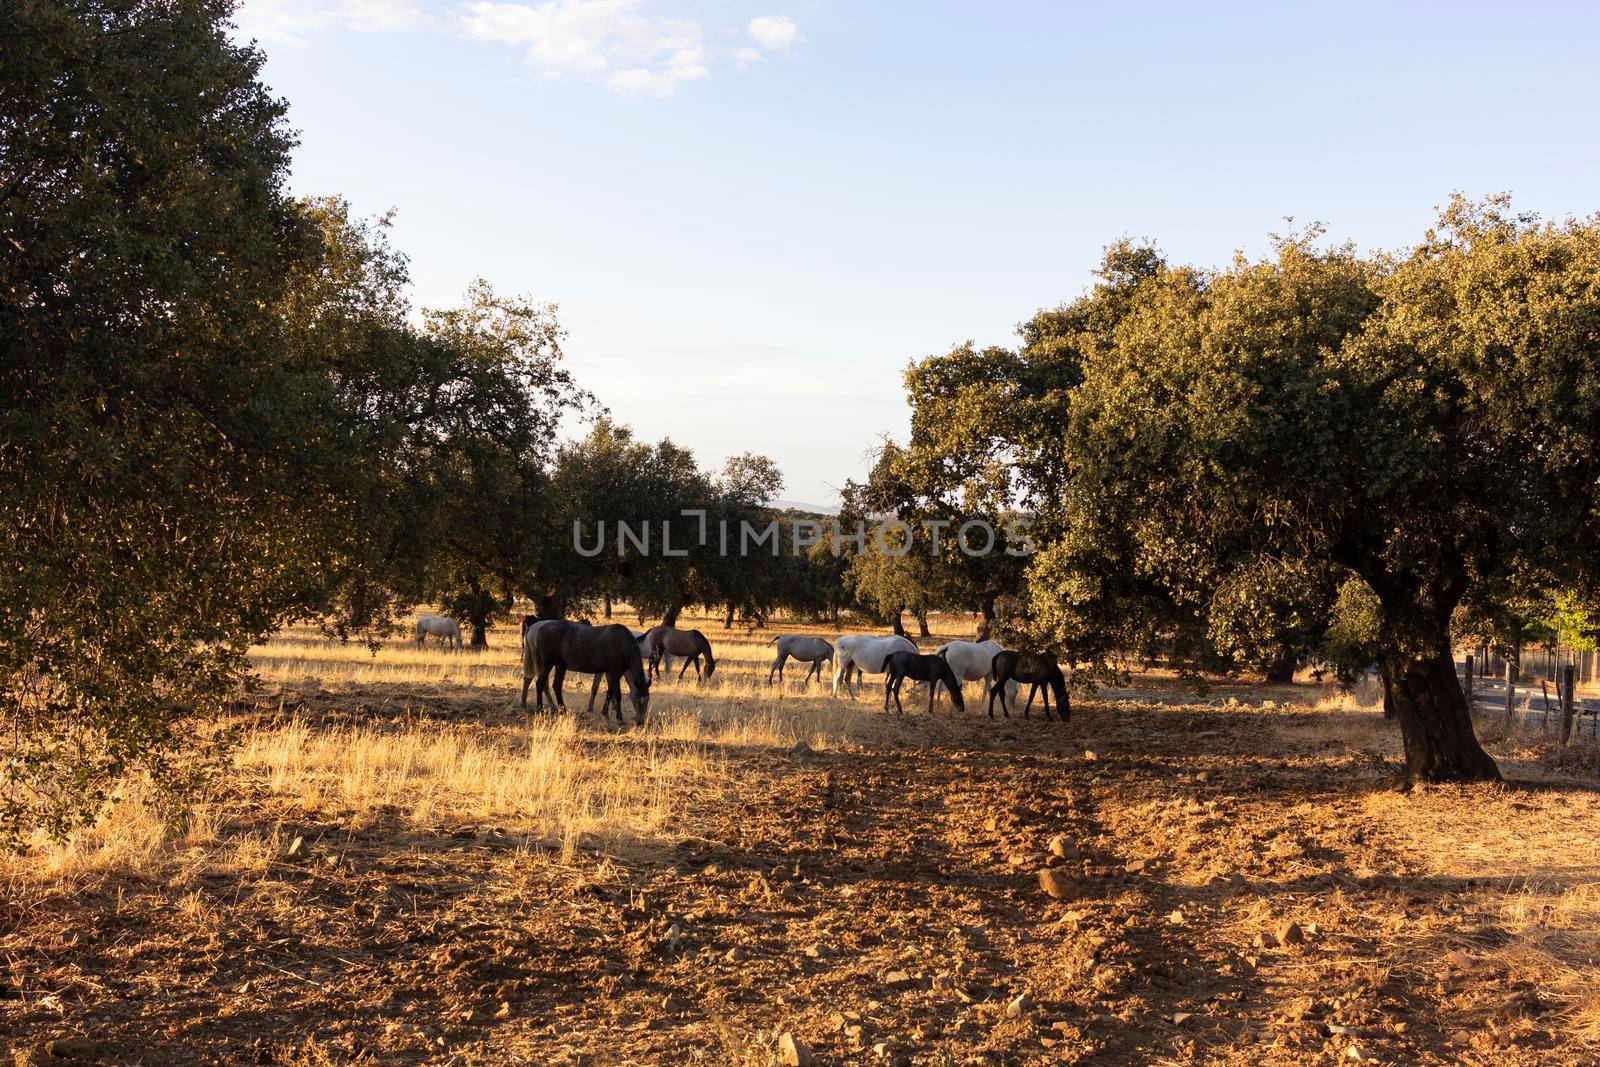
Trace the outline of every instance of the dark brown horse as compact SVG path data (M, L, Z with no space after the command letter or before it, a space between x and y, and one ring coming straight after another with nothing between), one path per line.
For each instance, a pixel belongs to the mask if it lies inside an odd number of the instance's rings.
M638 645L627 627L616 624L594 627L581 623L553 621L531 628L524 649L524 685L522 702L525 707L530 670L537 670L536 710L542 709L545 693L551 691L554 706L565 708L562 686L567 670L605 676L609 685L601 710L602 718L614 703L618 723L623 721L621 679L626 675L638 725L645 723L649 699L649 684ZM553 690L548 681L552 668L555 673Z
M679 673L680 680L690 664L695 666L697 677L710 678L716 668L709 641L699 630L682 630L663 625L650 628L641 643L649 650L651 671L653 676L659 673L661 660L664 655L687 657ZM703 656L705 660L705 669L702 677L700 660Z
M1032 687L1024 711L1024 717L1028 719L1034 697L1043 690L1044 716L1051 720L1050 697L1052 693L1056 696L1058 713L1063 722L1070 718L1070 703L1064 676L1054 656L1008 651L1002 651L993 656L992 667L993 682L989 691L988 716L993 719L993 707L996 696L1000 696L1002 711L1009 719L1005 689L1006 682L1012 681L1031 683Z
M964 711L964 701L959 680L943 654L921 654L899 650L891 654L885 662L886 676L884 710L888 710L891 693L898 713L904 714L900 701L900 688L906 678L927 682L929 687L929 715L933 712L934 702L940 683L944 684L950 693L954 704L959 711Z

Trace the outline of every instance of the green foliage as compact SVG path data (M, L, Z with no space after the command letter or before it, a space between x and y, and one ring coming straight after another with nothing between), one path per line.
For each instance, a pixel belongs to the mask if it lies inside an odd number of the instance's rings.
M1383 616L1381 604L1365 581L1352 575L1339 586L1327 626L1315 654L1316 660L1331 669L1337 682L1344 688L1349 689L1368 671L1378 664L1383 654L1382 633Z
M1546 225L1506 214L1504 204L1457 201L1418 247L1402 256L1363 258L1347 247L1320 248L1316 230L1280 239L1268 260L1238 260L1222 272L1159 267L1118 298L1122 309L1093 351L1084 350L1084 381L1071 400L1070 474L1062 510L1067 546L1039 558L1034 584L1037 614L1067 639L1098 630L1085 647L1101 652L1127 624L1119 615L1123 596L1148 581L1182 611L1206 618L1282 561L1340 568L1363 578L1381 604L1383 662L1407 742L1408 769L1425 777L1492 777L1493 765L1476 744L1449 666L1449 621L1470 590L1491 590L1508 575L1536 573L1582 593L1600 579L1600 518L1592 493L1600 467L1600 389L1593 367L1593 338L1600 319L1600 225L1590 221ZM1072 619L1050 598L1063 594L1092 617Z
M313 238L282 190L292 140L282 106L257 81L262 55L227 38L228 2L29 2L0 6L0 338L0 676L0 841L16 844L38 827L59 837L93 813L122 773L141 768L171 794L186 782L171 756L194 727L185 721L217 711L242 673L244 649L308 593L337 509L316 473L318 418L306 400L302 369L286 351L274 308Z

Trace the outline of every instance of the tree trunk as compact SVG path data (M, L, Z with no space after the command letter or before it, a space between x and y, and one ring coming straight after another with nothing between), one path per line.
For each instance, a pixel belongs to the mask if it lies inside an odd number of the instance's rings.
M727 630L733 627L735 616L735 606L731 603L727 605L724 623L724 629Z
M919 632L919 637L926 638L931 636L928 624L926 612L920 612L915 615L918 624Z
M612 619L613 615L613 602L611 594L608 592L603 595L603 610L604 618L608 620Z
M1401 726L1406 759L1405 772L1408 780L1438 782L1495 781L1502 779L1496 763L1479 745L1446 641L1433 653L1417 660L1391 655L1384 659L1385 684Z
M897 635L902 636L906 636L906 632L902 623L902 612L898 611L893 615L892 626L892 632Z
M683 606L682 602L680 601L670 606L662 618L662 625L675 628Z
M991 636L993 623L996 616L995 600L994 596L984 596L979 603L980 619L976 631L975 639L979 642L989 640Z
M1292 684L1298 659L1293 650L1285 648L1281 650L1277 658L1267 665L1265 672L1265 679L1268 683L1283 684Z

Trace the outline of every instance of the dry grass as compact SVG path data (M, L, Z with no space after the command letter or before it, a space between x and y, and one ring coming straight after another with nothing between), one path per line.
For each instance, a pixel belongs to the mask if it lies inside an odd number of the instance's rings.
M362 643L327 640L305 626L286 630L252 652L252 662L265 691L262 705L278 712L247 721L223 794L199 805L179 828L166 825L138 781L126 783L97 824L59 845L40 840L27 855L0 859L0 879L12 884L133 873L185 881L204 873L257 873L282 854L292 835L280 825L267 832L227 833L227 807L239 795L267 797L303 811L336 810L359 826L383 817L420 829L493 825L530 843L557 847L565 858L582 846L622 853L667 846L694 828L684 817L683 796L714 797L733 790L724 766L730 750L786 750L801 741L820 751L897 729L874 713L872 702L833 700L824 685L801 686L795 674L780 688L764 684L771 655L766 634L719 633L704 619L693 622L711 632L720 656L714 679L657 682L646 728L609 728L591 717L524 716L517 702L521 681L515 628L491 630L488 650L459 651L392 640L375 651ZM468 723L441 722L412 712L439 700L469 703L485 713ZM384 713L368 721L347 713L330 722L326 712L356 698L375 699ZM568 684L567 698L575 708L587 700L587 686ZM292 709L308 705L324 714L299 715Z

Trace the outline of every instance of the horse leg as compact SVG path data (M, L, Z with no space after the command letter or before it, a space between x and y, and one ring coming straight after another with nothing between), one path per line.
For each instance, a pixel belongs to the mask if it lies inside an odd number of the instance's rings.
M542 713L545 699L549 692L549 680L553 664L546 663L542 665L537 679L536 698L536 713Z
M599 689L602 678L601 674L595 674L591 690L591 695L588 702L586 710L586 715L592 715L593 711L593 703ZM602 709L602 717L604 717L605 707L603 704Z
M1050 689L1047 684L1042 691L1042 695L1044 714L1045 721L1053 721L1054 717L1052 714L1050 704Z
M787 658L787 654L780 652L772 668L769 669L769 678L768 682L769 686L772 684L775 671L780 684L782 681L782 672L784 664Z
M1024 709L1024 719L1030 718L1031 705L1039 691L1041 685L1037 682L1033 682L1031 686L1029 696Z
M623 724L621 670L607 672L606 677L608 684L606 698L602 705L602 719L606 719L606 709L614 703L617 721L619 725ZM596 685L598 686L599 676L597 676Z
M928 713L931 717L934 710L935 695L936 695L939 683L935 680L930 683Z
M567 666L563 663L556 665L553 682L553 691L555 706L562 711L567 710L564 703L563 684Z

